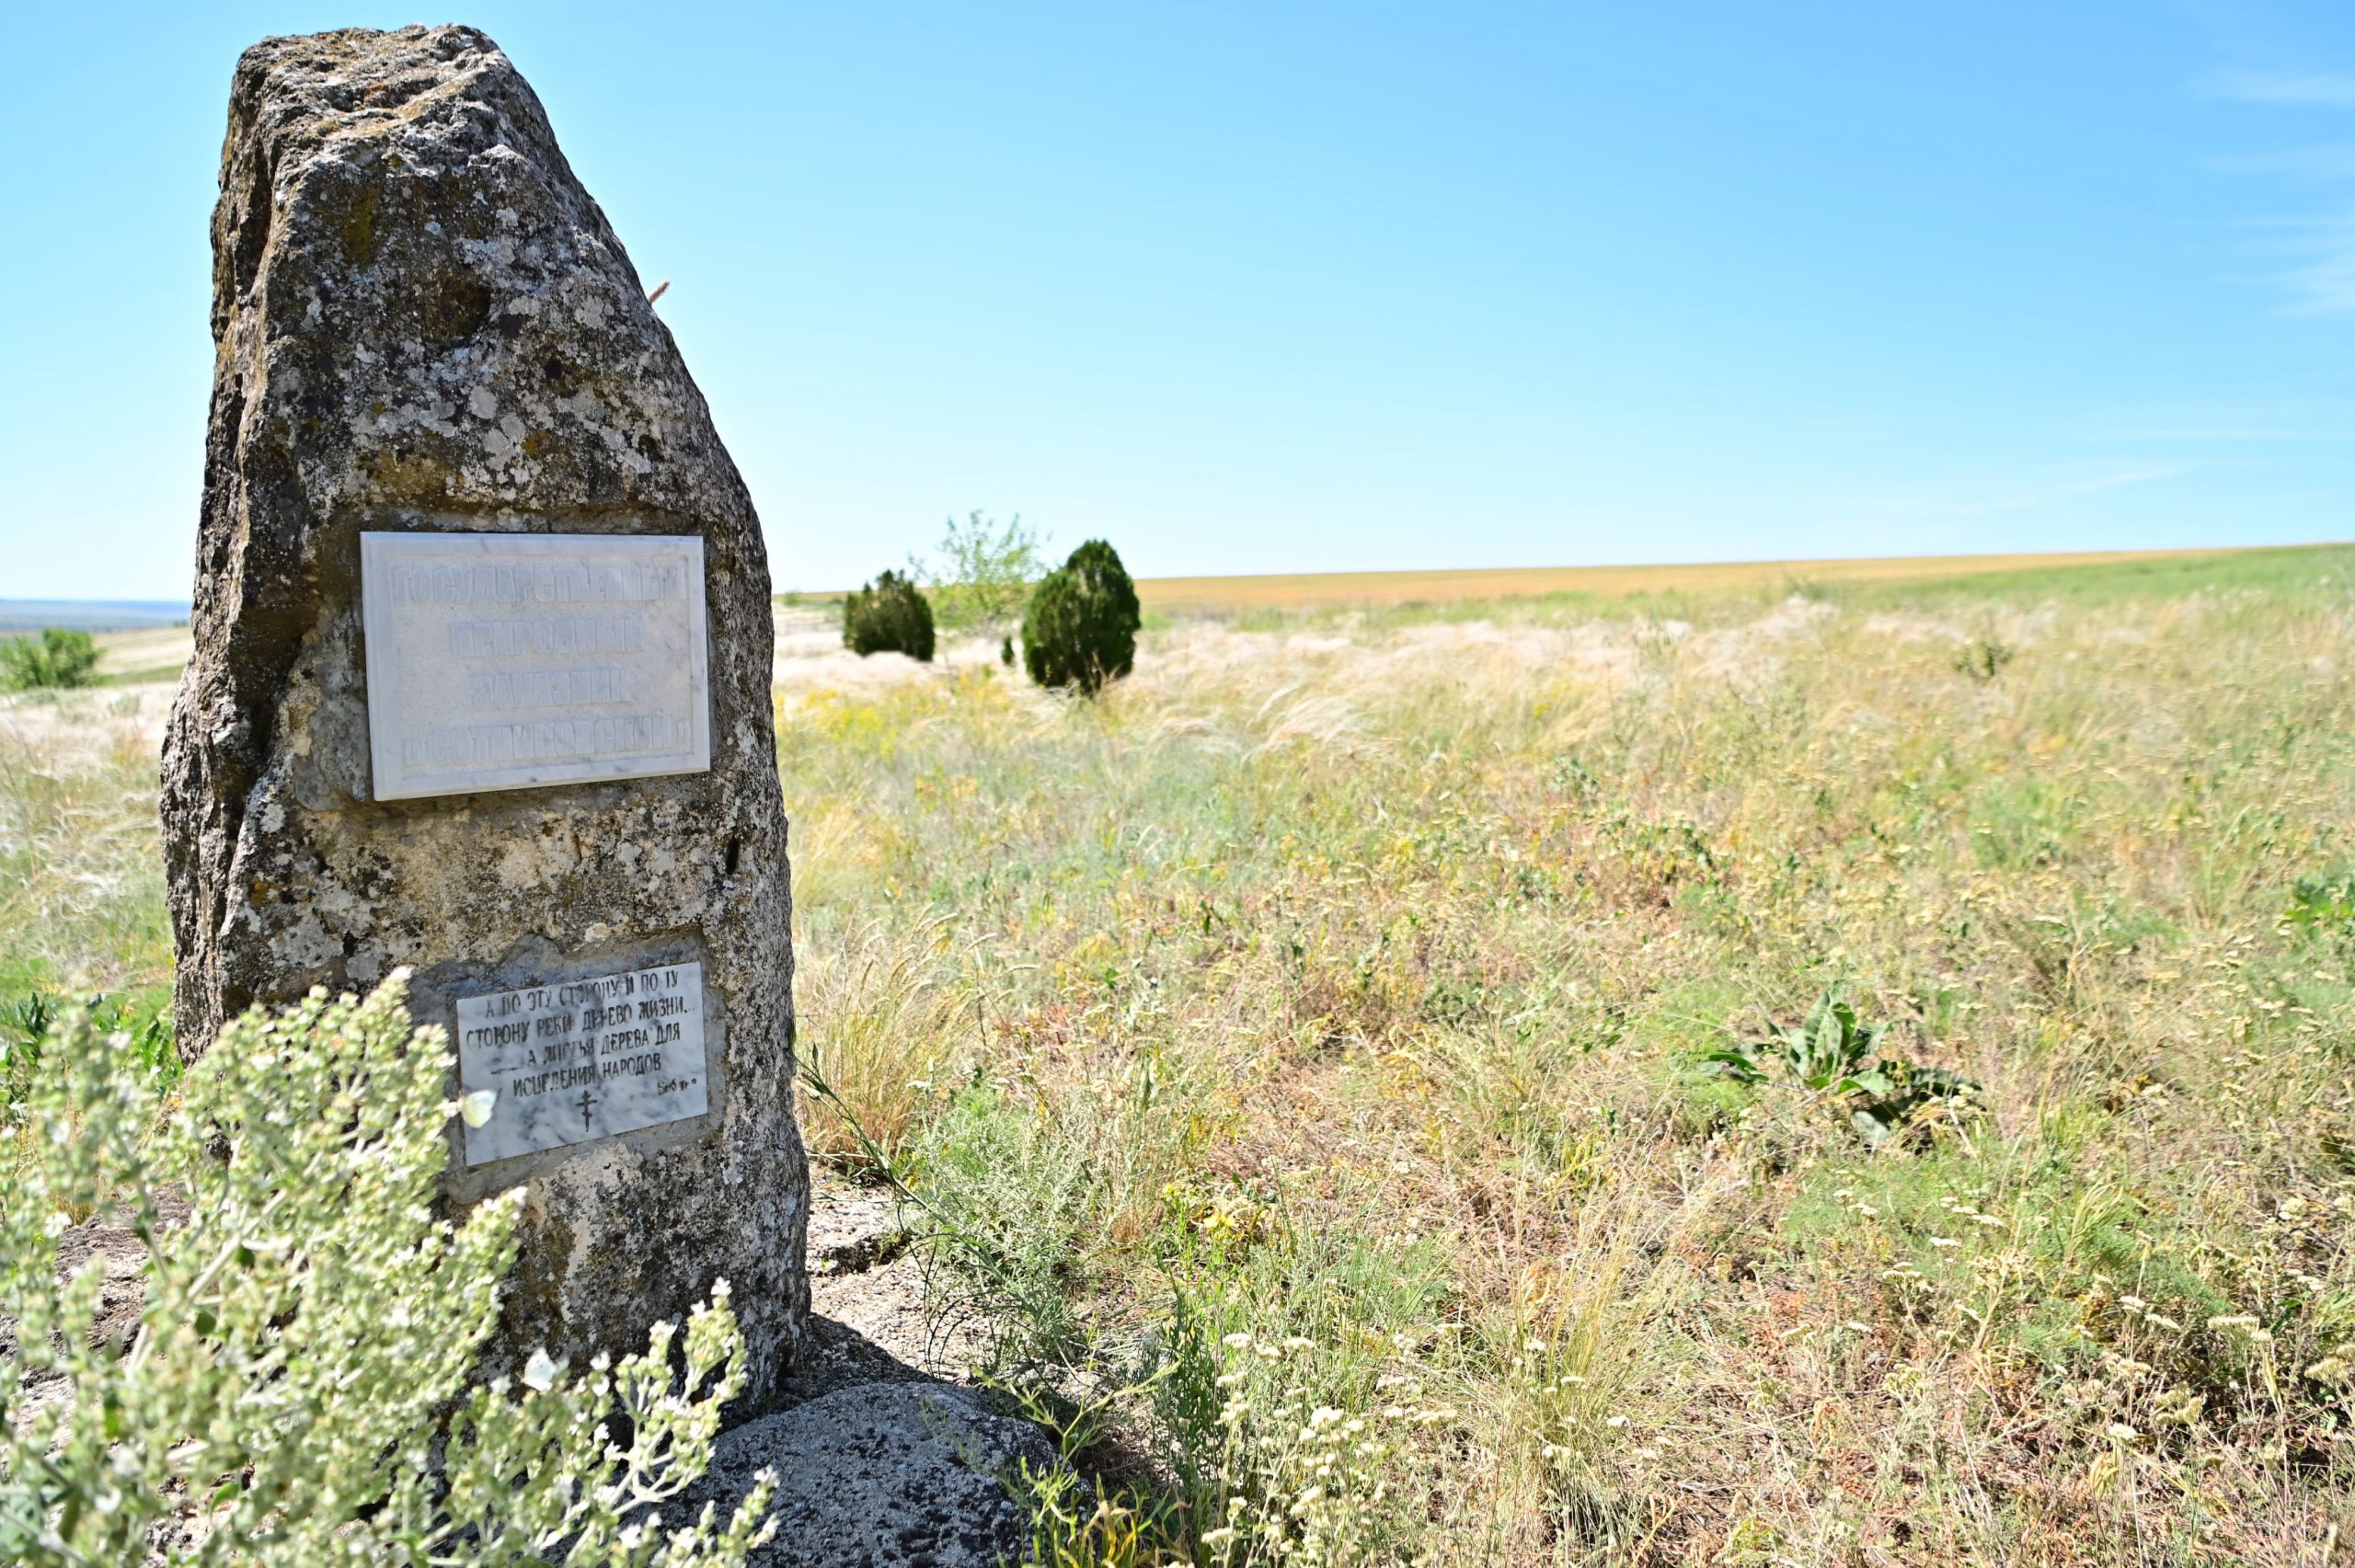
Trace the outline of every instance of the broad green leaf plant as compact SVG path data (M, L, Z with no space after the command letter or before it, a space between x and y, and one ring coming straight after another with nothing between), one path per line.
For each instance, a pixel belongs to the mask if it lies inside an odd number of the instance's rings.
M400 974L362 1001L318 992L283 1013L247 1013L186 1076L168 1116L125 1036L103 1036L85 1013L59 1020L30 1102L32 1164L0 1199L0 1306L15 1317L14 1344L0 1358L0 1562L100 1568L147 1561L278 1568L327 1563L732 1568L765 1538L766 1479L724 1525L709 1506L684 1520L661 1511L706 1469L724 1403L742 1386L741 1347L722 1285L684 1325L656 1324L647 1352L571 1375L544 1354L533 1356L521 1386L469 1384L513 1256L520 1191L491 1199L454 1223L432 1213L454 1104L443 1098L449 1059L441 1031L411 1028ZM96 1215L129 1227L149 1252L138 1321L115 1335L99 1334L103 1259L61 1279L58 1246L71 1225ZM158 1189L181 1183L190 1208L185 1223L167 1222Z
M1867 1023L1836 988L1821 994L1800 1024L1775 1027L1766 1039L1703 1052L1697 1059L1702 1068L1752 1085L1764 1081L1766 1062L1779 1062L1786 1074L1800 1087L1847 1107L1852 1127L1867 1144L1877 1149L1903 1131L1918 1112L1934 1104L1951 1105L1977 1091L1978 1085L1952 1072L1891 1057L1876 1059L1883 1025Z

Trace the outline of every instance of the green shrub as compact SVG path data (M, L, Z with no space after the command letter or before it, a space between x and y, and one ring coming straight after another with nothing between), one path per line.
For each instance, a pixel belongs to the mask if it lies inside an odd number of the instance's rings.
M1982 683L1992 681L2016 658L2016 649L1993 637L1973 637L1956 652L1952 663L1957 671Z
M724 1402L741 1388L741 1344L722 1289L684 1325L657 1324L648 1353L574 1375L535 1353L516 1391L503 1379L468 1390L477 1354L500 1317L500 1283L514 1263L521 1189L488 1201L454 1224L431 1216L454 1106L442 1098L449 1059L440 1030L410 1031L399 974L363 1002L318 992L280 1016L247 1013L183 1079L183 1101L159 1134L152 1078L129 1069L130 1039L100 1036L86 1013L70 1013L52 1029L31 1102L30 1162L0 1208L0 1299L17 1318L17 1355L0 1358L0 1562L52 1567L149 1561L150 1531L194 1504L210 1533L172 1561L273 1568L326 1563L736 1565L758 1543L765 1485L720 1529L711 1516L641 1532L627 1521L703 1473ZM98 1213L121 1219L148 1249L144 1306L127 1344L98 1334L104 1259L62 1282L55 1268L61 1226ZM155 1195L166 1181L183 1183L190 1211L185 1224L165 1226Z
M92 635L85 631L48 628L36 638L22 635L0 643L0 689L21 691L83 687L97 684L96 668L100 656Z
M912 579L887 569L868 585L849 594L844 602L844 646L862 657L881 651L900 651L920 661L930 662L935 649L935 627L932 608Z
M1132 668L1141 612L1135 587L1114 549L1103 541L1090 541L1076 548L1063 567L1046 576L1033 594L1021 629L1027 670L1037 683L1050 687L1075 686L1091 696L1110 681L1127 675Z
M2299 876L2292 888L2291 900L2282 916L2284 925L2294 933L2310 937L2338 937L2355 932L2355 868L2342 866L2327 872Z

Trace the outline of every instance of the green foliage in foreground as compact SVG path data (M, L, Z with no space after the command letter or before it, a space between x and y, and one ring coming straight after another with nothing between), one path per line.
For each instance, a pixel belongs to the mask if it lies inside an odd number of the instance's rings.
M764 1486L722 1528L710 1510L681 1528L640 1515L703 1473L724 1402L741 1387L741 1345L723 1293L678 1329L658 1324L648 1352L569 1379L544 1354L534 1357L522 1389L467 1386L477 1352L495 1324L521 1192L487 1201L456 1225L431 1218L451 1105L441 1099L448 1060L439 1030L410 1031L398 975L363 1002L319 992L279 1017L248 1013L190 1074L159 1137L157 1100L126 1036L101 1036L85 1012L59 1021L30 1106L37 1137L0 1221L0 1296L17 1317L18 1356L0 1360L0 1562L44 1565L137 1563L160 1539L174 1562L287 1565L364 1562L414 1564L726 1565L741 1563L762 1536ZM103 1258L61 1282L55 1259L71 1222L118 1215L150 1251L142 1315L121 1337L99 1333ZM166 1182L183 1184L188 1221L167 1226L158 1195ZM617 1412L628 1419L626 1445L602 1424Z
M844 608L844 640L845 647L863 657L878 652L898 651L925 663L931 661L936 645L933 609L911 578L887 569L868 585L847 595Z
M0 641L0 690L25 691L86 687L97 683L96 668L100 656L92 635L86 631L47 628L36 637L20 636Z
M1142 620L1137 592L1116 551L1106 542L1090 540L1077 548L1064 565L1041 581L1032 598L1023 624L1023 650L1028 673L1041 686L1075 688L1091 696L1111 681L1126 676L1133 667L1137 634Z

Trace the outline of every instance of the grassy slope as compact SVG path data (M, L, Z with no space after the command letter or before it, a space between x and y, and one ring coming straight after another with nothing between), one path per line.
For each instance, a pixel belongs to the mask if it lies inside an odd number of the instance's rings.
M2315 1562L2345 1505L2341 1347L2354 1338L2355 916L2323 898L2310 928L2282 927L2295 883L2355 863L2355 550L2326 550L1822 589L1812 605L1782 603L1782 588L1175 626L1149 636L1138 675L1096 705L1059 704L993 674L795 706L778 741L795 829L802 1040L817 1064L955 1234L943 1252L999 1314L1004 1375L1109 1401L1116 1435L1204 1510L1279 1506L1375 1554L1459 1562ZM94 727L0 733L0 978L154 987L165 963L150 754ZM1840 982L1893 1050L1980 1081L1985 1115L1925 1124L1875 1155L1834 1103L1775 1075L1749 1088L1694 1071L1694 1053L1756 1036ZM863 1158L831 1111L808 1108L812 1140L849 1165ZM1297 1438L1321 1403L1367 1425L1337 1443ZM1956 668L1971 650L2013 653L1991 681ZM1119 1394L1159 1356L1155 1391Z

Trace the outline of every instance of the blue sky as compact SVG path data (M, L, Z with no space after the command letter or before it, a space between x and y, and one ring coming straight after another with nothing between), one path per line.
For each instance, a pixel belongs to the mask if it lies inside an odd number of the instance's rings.
M2355 536L2355 6L2107 3L1659 5L539 5L494 0L469 8L542 94L565 148L650 281L761 507L779 586L844 586L934 543L950 511L1020 512L1063 546L1109 536L1141 574L1401 568L2284 542ZM207 224L233 59L260 35L416 19L373 4L37 5L7 0L0 254L0 596L182 596L189 587L209 365Z

